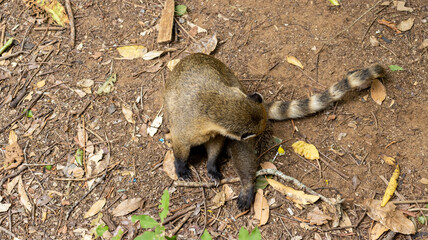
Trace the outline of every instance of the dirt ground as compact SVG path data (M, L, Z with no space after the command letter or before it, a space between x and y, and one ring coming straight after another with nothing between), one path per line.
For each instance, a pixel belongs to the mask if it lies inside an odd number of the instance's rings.
M353 92L326 110L307 118L269 123L271 138L263 143L263 152L275 144L272 136L288 141L283 144L285 154L277 157L274 163L281 172L295 178L327 197L344 199L343 210L355 226L350 232L346 229L331 230L331 225L314 226L302 224L315 206L322 208L321 201L300 209L271 187L265 189L264 194L270 204L269 222L259 228L264 239L334 239L369 239L373 221L361 206L364 199L382 199L386 186L380 175L389 180L395 168L382 161L382 155L393 157L402 167L397 189L402 198L394 196L392 200L428 200L428 186L420 181L428 176L428 59L427 48L420 47L428 37L428 6L425 0L405 1L413 11L399 11L393 6L384 6L368 0L341 1L341 7L333 7L329 1L265 1L247 0L175 1L188 7L188 14L176 18L173 40L170 44L157 44L156 39L163 1L126 0L120 1L72 1L76 34L73 48L69 27L58 31L36 29L49 26L50 19L43 14L36 15L20 0L0 0L0 34L4 30L5 38L14 37L13 53L23 50L22 54L0 61L0 161L5 162L11 129L15 132L25 159L20 167L0 171L1 205L11 203L10 207L0 212L0 239L78 239L91 239L90 229L99 224L100 214L87 218L82 217L97 200L107 199L101 213L112 234L119 225L126 233L123 239L130 239L143 232L129 224L131 215L146 214L158 219L158 205L164 189L168 188L171 194L169 216L178 216L165 225L168 233L181 223L184 215L176 215L181 210L196 205L200 210L186 220L176 234L179 239L198 239L205 227L215 239L237 239L240 227L252 229L258 224L253 210L241 216L234 199L217 208L204 211L204 199L209 205L220 188L206 188L203 193L200 188L177 187L163 170L162 163L169 146L164 139L168 129L165 121L153 137L148 136L146 130L161 110L163 83L169 72L166 67L150 73L152 65L182 57L193 42L216 33L219 43L212 54L230 67L248 90L261 92L266 101L302 98L323 90L343 77L349 71L366 67L378 63L384 66L399 65L403 71L387 71L387 77L381 79L386 88L387 97L380 106L371 99L369 89ZM88 135L85 158L103 149L103 161L110 165L99 183L79 180L77 170L71 176L67 172L81 143L82 125ZM152 60L120 60L116 47L141 44L151 50L177 49ZM291 144L299 140L310 142L318 148L324 161L304 161L292 151ZM142 204L131 214L115 217L111 211L120 203L131 198L142 198ZM410 30L398 34L376 20L384 19L397 24L412 17L415 22ZM97 96L96 91L112 72L117 73L117 80L111 93ZM417 233L412 236L397 234L394 239L428 239L428 227L417 222ZM414 219L422 215L421 211L410 211L415 208L426 208L425 202L396 205ZM14 108L10 106L18 91L34 74L26 92L31 94ZM195 164L194 181L209 182L204 161ZM80 94L78 82L84 79L93 79L92 94ZM226 159L220 168L227 179L237 176ZM305 66L302 70L286 62L286 56L294 56ZM122 111L123 106L132 110L135 123L128 123ZM187 21L206 29L207 33L194 34ZM277 152L275 148L262 156L262 161L272 160ZM8 192L9 185L16 176L21 176L22 182ZM28 107L32 109L32 118L21 115ZM239 184L231 184L235 197L239 194ZM379 44L371 44L370 38L378 40ZM29 198L23 200L22 190ZM44 165L53 165L49 171ZM37 86L44 79L46 84Z

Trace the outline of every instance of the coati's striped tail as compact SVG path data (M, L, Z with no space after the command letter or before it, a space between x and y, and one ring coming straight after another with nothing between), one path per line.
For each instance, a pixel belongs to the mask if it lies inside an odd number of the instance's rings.
M288 102L280 101L275 101L267 104L268 114L268 118L274 120L281 120L299 118L309 115L327 108L330 104L341 99L349 91L370 86L371 80L385 76L385 71L383 67L379 65L375 65L366 69L358 70L348 73L346 77L332 86L327 90L321 93L314 95L307 99L293 100Z

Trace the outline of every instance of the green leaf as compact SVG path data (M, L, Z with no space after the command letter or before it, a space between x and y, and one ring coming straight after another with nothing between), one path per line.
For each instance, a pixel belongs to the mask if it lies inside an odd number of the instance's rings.
M187 7L184 5L178 5L176 6L175 7L175 16L181 16L187 13Z
M331 4L335 6L339 6L340 5L338 1L336 0L329 0Z
M404 70L401 66L395 65L390 65L389 68L391 71L400 71Z
M82 166L83 164L83 150L79 148L79 150L78 148L75 155L75 159L78 165Z
M249 240L249 232L243 227L241 227L238 235L238 239L241 240Z
M0 54L1 54L8 48L12 45L14 39L13 38L9 38L5 44L0 48Z
M132 215L131 219L134 224L137 221L139 221L142 228L151 228L155 227L159 225L159 223L154 220L154 219L147 215Z
M256 190L259 189L265 189L269 184L265 177L264 176L260 176L256 178L256 185L255 183Z
M110 239L112 240L120 240L123 234L123 230L121 229L119 229L117 235L115 235L115 236Z
M32 118L33 116L33 112L31 110L27 110L29 111L26 111L26 117L28 118Z
M48 170L51 170L53 166L51 165L45 165L44 168Z
M104 93L106 94L111 92L113 86L117 79L116 77L116 73L112 73L108 78L103 84L97 91L97 94L100 95Z
M170 197L168 191L168 189L165 189L162 196L161 200L161 204L159 205L159 209L164 209L159 213L160 221L162 223L168 214L169 210L169 203Z
M261 234L257 226L256 226L251 233L250 236L249 240L261 240L262 238Z
M418 218L418 222L423 225L425 224L425 223L428 219L427 218L423 216L419 216Z
M96 232L97 236L101 237L104 233L105 232L108 230L108 226L104 225L105 224L101 224L96 228Z
M160 236L159 237L163 236L165 231L165 227L160 225L159 225L155 227L155 231L154 231L156 236Z
M176 240L177 237L175 236L170 237L166 236L164 237L168 240Z
M155 233L150 231L147 231L145 232L141 235L140 235L133 239L136 240L151 240L162 239L158 237L157 237Z
M212 240L212 238L208 231L205 229L203 234L201 236L201 240Z

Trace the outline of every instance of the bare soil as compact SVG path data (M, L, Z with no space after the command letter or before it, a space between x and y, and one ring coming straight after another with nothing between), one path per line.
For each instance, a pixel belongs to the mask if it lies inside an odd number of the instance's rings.
M395 169L382 161L383 155L395 158L402 168L397 191L407 200L428 199L428 187L419 181L428 175L428 68L428 51L419 47L427 36L428 4L423 0L406 1L413 11L397 11L396 7L378 5L368 11L376 2L367 0L341 1L341 7L334 7L327 1L265 1L247 0L175 1L188 7L188 14L176 18L181 25L174 24L174 40L168 45L156 43L157 29L162 9L161 1L126 0L122 1L72 1L76 32L75 47L71 46L69 27L61 31L36 31L36 27L47 27L49 19L43 15L35 16L21 0L0 0L0 32L5 28L5 38L14 37L16 41L11 52L18 52L25 35L24 53L0 62L0 129L20 115L43 90L45 95L32 106L33 118L21 117L0 134L0 161L5 161L5 148L8 144L10 128L14 130L25 155L27 167L20 174L34 210L28 211L22 204L16 188L8 195L6 184L13 179L4 177L21 169L0 170L0 178L6 180L1 187L1 203L12 203L10 210L0 213L0 239L12 239L12 234L22 239L81 239L92 228L91 221L97 217L83 218L93 203L102 198L107 200L102 212L110 228L120 225L128 231L125 240L136 235L125 222L131 214L115 218L111 212L122 200L140 197L145 203L132 214L147 214L156 218L163 189L169 188L171 193L170 216L175 215L176 209L211 201L220 188L206 188L204 196L199 188L173 187L173 182L162 169L162 162L169 147L164 139L168 129L164 122L154 137L148 136L146 130L162 108L163 81L168 74L167 67L153 73L141 72L159 61L164 65L173 58L180 58L191 43L189 21L207 30L192 37L198 40L215 32L220 43L212 54L231 68L249 91L259 91L267 101L301 98L323 90L343 77L347 72L377 63L384 66L399 65L404 71L390 71L382 81L387 90L387 97L380 106L370 98L370 89L353 92L325 111L303 119L270 123L269 130L273 136L289 141L283 144L286 154L277 157L274 163L281 172L294 177L325 196L346 199L342 206L354 225L365 213L361 201L369 198L381 199L386 186L379 176L389 179ZM351 233L345 229L330 231L328 225L305 229L300 226L313 206L300 209L273 188L266 188L265 197L272 203L269 221L259 228L264 239L288 239L292 236L313 239L368 239L373 222L367 215ZM79 124L86 126L89 139L95 146L95 150L108 149L112 168L99 185L84 198L89 189L88 181L65 181L64 167L73 162L78 145L76 138ZM257 225L253 210L241 217L235 200L206 213L206 228L215 239L237 239L240 227L252 229ZM135 44L145 46L150 50L173 48L178 49L153 60L121 60L115 47ZM118 76L112 93L96 97L96 93L80 97L76 92L78 80L89 79L96 81L91 91L96 91L112 71ZM327 157L321 157L329 164L304 161L292 152L291 143L303 139L315 145ZM202 204L201 210L187 220L176 234L179 239L198 239L204 228L205 215ZM27 90L33 92L31 100L23 100L16 108L10 107L9 101L37 67L41 67ZM416 18L411 30L398 34L375 20L385 19L396 24L411 17ZM203 182L209 182L204 161L195 164L194 181L198 181L196 171ZM122 112L123 105L133 109L135 124L128 123ZM419 223L415 239L428 239L428 227ZM286 56L296 56L306 68L301 70L285 61ZM226 178L237 176L226 159L221 169ZM30 135L24 135L36 120L47 123ZM261 157L263 162L274 158L276 148ZM168 232L180 223L180 218L165 225ZM263 152L275 144L270 138L263 143ZM406 204L399 208L425 207L425 204ZM370 37L376 38L381 45L372 46ZM239 184L231 184L236 196L239 192ZM45 87L37 88L36 82L46 80ZM78 203L67 220L66 215L75 203ZM47 53L52 50L50 57L41 64ZM395 239L409 239L398 233ZM51 200L46 203L40 203L46 196ZM54 165L50 171L42 164ZM422 212L411 212L417 217ZM287 209L294 211L293 217ZM11 77L4 77L7 71ZM332 167L344 175L339 175Z

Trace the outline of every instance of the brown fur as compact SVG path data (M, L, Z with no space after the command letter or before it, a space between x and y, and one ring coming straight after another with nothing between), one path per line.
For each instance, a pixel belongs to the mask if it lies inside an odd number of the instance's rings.
M202 54L192 54L181 60L166 80L164 101L170 128L177 175L181 178L189 179L191 174L187 164L191 147L203 144L207 151L208 157L207 172L217 184L222 177L217 164L218 156L224 146L226 138L228 141L228 150L232 158L232 162L241 180L242 187L237 206L242 210L249 208L254 196L254 181L257 168L256 158L254 152L254 139L250 139L260 134L265 128L267 119L281 120L289 118L299 118L327 108L329 104L342 98L345 93L353 89L363 87L369 84L371 79L383 76L383 68L377 65L370 68L349 73L344 79L334 85L324 92L305 99L288 102L279 101L265 104L258 93L246 94L242 86L231 70L220 61L208 55Z

